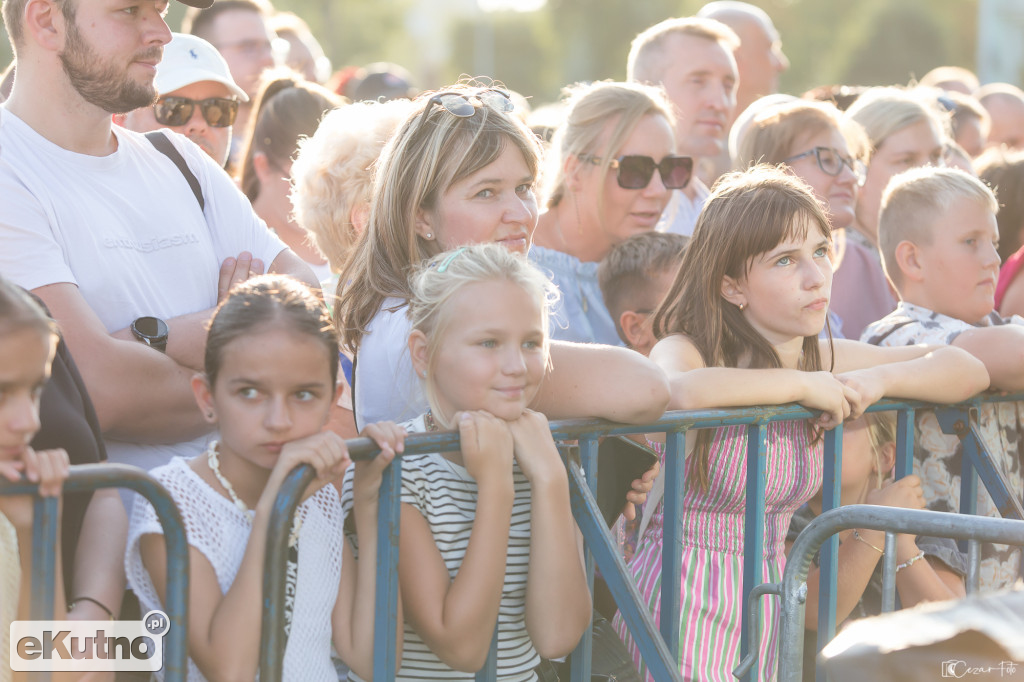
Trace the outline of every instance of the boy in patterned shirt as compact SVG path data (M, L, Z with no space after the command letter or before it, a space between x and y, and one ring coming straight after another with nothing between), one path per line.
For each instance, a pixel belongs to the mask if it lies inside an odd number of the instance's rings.
M991 389L1016 392L1024 388L1024 317L1001 318L994 310L994 295L1000 262L998 253L997 202L992 192L976 178L957 169L925 167L903 173L891 182L883 196L879 228L879 243L887 276L901 298L897 310L866 328L861 340L877 345L948 344L962 347L983 361L991 377ZM961 445L957 436L943 434L933 411L917 411L913 471L921 477L928 506L932 510L958 512L960 504ZM984 404L979 411L979 428L983 441L1014 496L1023 491L1020 442L1024 403ZM982 546L981 589L997 589L1015 583L1021 574L1021 549L1002 545ZM983 485L979 487L977 514L998 517L999 513Z

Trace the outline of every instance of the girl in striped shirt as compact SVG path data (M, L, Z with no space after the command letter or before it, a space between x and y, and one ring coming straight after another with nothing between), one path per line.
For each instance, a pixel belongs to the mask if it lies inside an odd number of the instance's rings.
M796 402L821 413L809 422L776 422L767 426L764 553L759 573L763 582L779 582L784 565L784 543L791 516L820 488L822 471L821 431L855 416L883 396L944 401L962 400L987 387L988 378L983 366L966 353L948 353L951 347L916 346L881 348L846 340L817 339L827 320L832 281L831 232L827 216L807 185L783 170L763 166L723 177L705 205L672 286L653 319L657 343L649 356L668 374L672 396L669 409L753 406ZM738 665L741 622L746 463L746 426L701 431L686 462L688 484L681 516L682 574L666 578L681 581L679 664L684 679L733 681L732 670ZM629 565L656 619L660 620L663 506L658 504ZM760 642L751 644L759 653L758 679L774 679L777 655L777 598L763 600Z
M548 279L522 257L497 244L463 247L436 257L414 278L409 314L413 326L408 343L414 368L424 382L431 409L413 421L412 430L459 429L460 450L403 457L399 575L405 622L400 680L469 680L484 663L497 628L497 666L498 680L535 680L539 658L564 656L574 648L591 618L591 602L584 571L581 537L571 516L567 476L544 415L526 408L540 387L548 359L548 305L555 295Z

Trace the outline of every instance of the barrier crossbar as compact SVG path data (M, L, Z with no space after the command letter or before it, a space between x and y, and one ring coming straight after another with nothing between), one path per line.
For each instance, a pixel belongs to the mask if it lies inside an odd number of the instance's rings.
M162 527L166 544L167 564L167 587L164 607L169 620L169 628L164 639L164 682L185 682L188 673L187 638L189 574L188 545L181 515L168 491L155 479L140 468L122 464L104 463L71 466L63 488L65 493L84 492L107 488L127 488L145 497L153 506ZM37 495L38 485L27 481L15 482L0 480L0 495L35 494L32 547L32 572L30 617L34 620L52 620L55 603L57 528L59 524L57 498L42 498ZM50 672L36 672L33 679L42 682L50 680Z
M796 405L670 412L649 425L624 425L593 418L552 422L551 429L556 441L579 440L581 467L570 464L570 489L573 513L585 539L588 581L592 584L594 565L601 571L653 678L659 682L680 680L678 661L680 587L679 580L661 580L661 622L656 627L593 501L597 483L597 441L607 435L665 433L664 541L662 575L681 574L681 529L684 498L686 437L691 430L740 425L748 428L741 654L744 664L740 680L755 680L759 653L757 646L751 647L750 625L760 614L760 604L751 605L750 597L772 592L771 586L761 587L765 509L764 490L766 465L765 426L773 422L813 419L817 413ZM979 439L973 413L984 403L1024 400L1024 393L1007 395L986 394L951 407L916 401L884 400L868 408L868 412L897 411L897 478L913 470L914 419L918 410L935 410L944 429L959 436L965 450L961 515L976 512L976 475L1002 510L1015 519L1021 504L998 474L998 470ZM397 581L401 457L396 457L382 482L378 537L374 680L392 680L395 674ZM283 547L301 491L314 475L310 467L300 467L289 476L280 492L270 523L264 579L265 614L261 647L261 681L274 682L281 679L280 620L283 614L285 553ZM820 559L822 593L819 603L819 649L835 635L835 590L838 542L834 537L823 538ZM823 511L838 508L842 457L842 425L824 435ZM458 433L412 434L406 441L406 454L437 452L458 448ZM590 635L588 630L573 656L573 682L590 680ZM379 449L367 438L347 441L353 460L373 458ZM974 566L967 585L977 584L978 543L988 536L952 535L967 538ZM486 666L475 676L479 680L495 680L493 647Z

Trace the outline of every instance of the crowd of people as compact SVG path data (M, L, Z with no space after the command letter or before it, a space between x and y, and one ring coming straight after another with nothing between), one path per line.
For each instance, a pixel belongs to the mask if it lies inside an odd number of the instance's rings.
M779 581L792 539L822 511L823 433L844 423L841 503L959 512L962 445L927 409L915 412L914 473L895 480L895 419L864 410L882 397L953 403L986 391L1024 388L1024 91L1008 83L984 84L962 67L940 67L908 86L822 86L799 96L778 94L778 77L789 65L770 17L747 2L710 2L696 16L666 19L637 35L626 58L627 79L569 85L561 101L544 107L486 77L419 92L405 69L385 62L336 72L303 20L259 0L191 0L179 34L164 23L167 0L3 0L3 19L15 53L0 97L0 476L37 482L41 496L59 495L70 465L111 461L145 468L168 489L182 514L189 546L188 680L255 679L258 667L263 559L269 515L284 476L301 463L316 469L290 531L285 680L372 679L378 495L382 474L412 432L459 431L458 450L402 457L397 680L472 680L496 635L498 680L568 680L567 656L595 623L594 672L632 681L653 679L615 604L589 591L581 537L570 510L568 477L547 420L590 417L643 425L666 411L799 403L819 416L767 427L763 581ZM730 680L740 657L747 430L735 426L703 430L688 442L682 533L668 548L681 553L681 575L663 576L664 436L637 437L657 458L627 488L613 533L652 617L679 617L678 667L683 679ZM91 621L136 617L163 604L168 577L161 525L147 500L109 490L63 496L55 617ZM950 539L901 535L896 543L896 587L902 606L964 597L967 559ZM7 624L28 615L32 506L27 496L0 496L0 680L11 680ZM880 613L883 532L853 528L841 534L836 616L839 621ZM999 402L978 409L978 433L1011 495L1024 495L1022 403ZM1021 547L983 545L979 580L985 592L1021 581ZM759 679L773 679L778 655L778 604L769 597L761 613ZM352 465L344 440L362 434L381 446L379 457ZM818 571L808 576L808 639L817 627ZM682 603L662 611L661 580L679 580ZM1001 515L983 489L978 514Z

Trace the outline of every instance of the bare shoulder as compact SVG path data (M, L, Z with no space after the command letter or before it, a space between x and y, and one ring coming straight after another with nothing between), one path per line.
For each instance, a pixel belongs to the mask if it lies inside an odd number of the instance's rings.
M674 334L661 339L652 349L649 358L666 371L686 371L706 367L705 363L701 353L690 337L682 334Z

